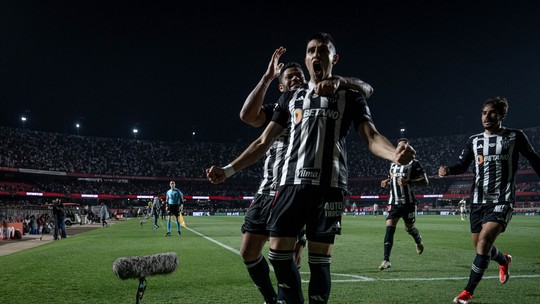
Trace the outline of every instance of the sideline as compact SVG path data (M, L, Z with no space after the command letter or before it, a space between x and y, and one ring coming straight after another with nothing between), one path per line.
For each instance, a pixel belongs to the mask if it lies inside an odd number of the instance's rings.
M28 249L37 247L48 243L54 241L53 233L52 230L50 234L40 234L34 235L28 234L22 236L22 239L18 240L0 240L0 257L5 256L10 254ZM91 224L77 225L67 226L66 231L68 238L72 237L78 234L102 227L101 223L95 223ZM109 224L114 224L114 221L110 221Z

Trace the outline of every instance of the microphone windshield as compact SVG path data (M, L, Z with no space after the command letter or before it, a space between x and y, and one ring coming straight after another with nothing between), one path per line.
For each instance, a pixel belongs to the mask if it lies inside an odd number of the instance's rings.
M170 252L166 253L143 256L138 256L118 258L113 264L113 271L122 280L133 278L143 278L147 276L161 274L168 274L173 272L176 270L178 263L178 258L175 252Z

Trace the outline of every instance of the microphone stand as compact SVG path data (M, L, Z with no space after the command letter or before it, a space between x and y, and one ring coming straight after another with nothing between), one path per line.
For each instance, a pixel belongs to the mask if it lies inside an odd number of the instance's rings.
M141 277L140 279L139 277L139 283L137 292L136 297L136 303L139 304L143 297L146 287L146 281L145 277Z

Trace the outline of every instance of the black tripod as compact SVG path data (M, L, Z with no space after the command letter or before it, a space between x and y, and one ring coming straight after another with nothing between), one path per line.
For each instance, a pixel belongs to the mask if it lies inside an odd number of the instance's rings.
M146 287L146 281L145 277L140 277L139 280L138 288L136 296L136 303L139 304L143 297Z

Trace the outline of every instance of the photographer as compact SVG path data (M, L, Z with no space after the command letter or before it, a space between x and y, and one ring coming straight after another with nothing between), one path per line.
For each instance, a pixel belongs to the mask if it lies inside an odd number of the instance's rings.
M56 199L53 203L53 208L54 224L55 222L54 229L54 240L59 240L58 231L60 228L60 235L62 239L67 238L65 223L65 212L63 203L58 199Z

